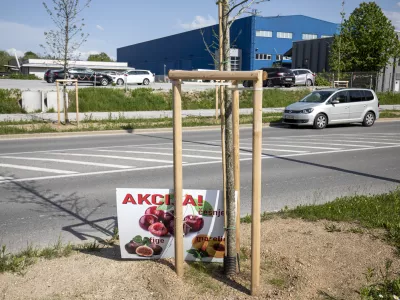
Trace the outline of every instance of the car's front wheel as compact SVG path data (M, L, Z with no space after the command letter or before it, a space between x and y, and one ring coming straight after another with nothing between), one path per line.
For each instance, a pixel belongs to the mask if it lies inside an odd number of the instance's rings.
M327 126L328 120L326 115L321 113L317 115L314 120L314 125L312 126L316 129L323 129Z
M369 127L373 125L375 121L375 115L374 113L370 111L371 112L367 112L367 113L364 117L363 124L362 122L363 126Z
M123 85L124 84L124 80L120 79L118 79L116 83L118 84L116 85Z
M150 82L149 79L147 79L147 78L143 80L143 85L149 85Z
M267 87L273 87L274 86L272 80L267 80Z
M100 84L103 86L107 86L109 82L108 81L106 78L102 78L104 79L101 79Z

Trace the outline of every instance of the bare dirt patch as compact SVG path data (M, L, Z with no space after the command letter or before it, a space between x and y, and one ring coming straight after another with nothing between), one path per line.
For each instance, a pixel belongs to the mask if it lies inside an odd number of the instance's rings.
M241 272L231 280L227 280L221 275L222 269L221 265L205 266L199 264L185 265L185 276L182 280L176 276L173 270L173 260L151 261L120 261L118 247L104 249L99 252L79 253L69 257L40 262L28 269L25 275L19 275L8 273L0 274L0 299L173 299L251 299L247 292L250 285L250 225L242 224L242 237ZM326 222L328 221L308 222L295 219L275 218L262 223L262 236L261 295L253 299L359 299L358 290L367 283L364 275L368 268L383 269L386 259L393 259L393 269L399 269L400 261L393 247L387 244L381 239L383 235L381 231L371 231L361 230L356 224Z

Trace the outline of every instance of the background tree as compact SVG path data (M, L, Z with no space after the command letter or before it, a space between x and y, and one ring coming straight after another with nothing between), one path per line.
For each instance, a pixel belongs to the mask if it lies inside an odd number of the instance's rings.
M37 54L31 51L27 51L26 53L25 51L23 58L22 58L23 60L30 59L37 59L41 57Z
M335 37L331 50L331 55L330 62L332 70L355 71L375 71L377 72L386 66L391 58L399 54L400 44L391 21L386 17L379 6L374 2L362 2L359 7L354 10L348 19L344 21L339 37ZM339 57L339 49L341 59L339 64L337 57Z
M79 16L83 9L89 6L91 0L84 0L84 4L80 6L81 0L51 0L53 7L49 7L44 1L43 4L47 12L56 26L57 30L50 30L49 32L45 32L46 45L41 45L45 50L45 54L54 57L62 63L64 71L64 79L67 79L68 60L78 60L79 57L78 50L83 43L87 41L88 34L83 33L83 29L85 25L83 21ZM67 94L66 85L64 84L63 92L65 120L69 124L67 109Z
M101 54L93 54L89 55L88 59L86 60L91 61L98 61L109 62L113 62L113 60L104 52L99 53Z
M8 69L3 65L8 65L9 60L13 59L12 58L12 57L7 51L1 50L0 51L0 71L5 71Z

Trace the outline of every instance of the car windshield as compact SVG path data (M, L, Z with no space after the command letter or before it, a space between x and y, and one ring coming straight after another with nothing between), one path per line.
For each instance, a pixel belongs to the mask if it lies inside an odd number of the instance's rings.
M306 96L306 97L299 101L299 102L316 103L322 103L328 99L331 94L332 96L333 91L316 91Z

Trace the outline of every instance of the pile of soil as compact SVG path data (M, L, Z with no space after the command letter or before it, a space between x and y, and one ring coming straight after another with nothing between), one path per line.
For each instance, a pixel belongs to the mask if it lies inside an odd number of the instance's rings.
M204 266L200 264L185 265L185 274L182 279L177 277L173 269L173 260L147 261L121 261L118 246L107 248L97 252L78 253L68 257L48 261L44 260L29 268L24 275L5 273L0 275L0 299L183 299L360 299L359 291L361 287L367 285L365 274L370 267L377 271L384 268L386 259L393 259L393 270L400 268L400 260L396 254L396 249L384 242L382 231L361 231L356 224L324 222L307 222L300 220L275 218L262 223L261 282L260 296L254 298L249 296L250 280L250 225L244 223L241 228L241 272L233 278L227 280L222 274L222 267L216 264Z

